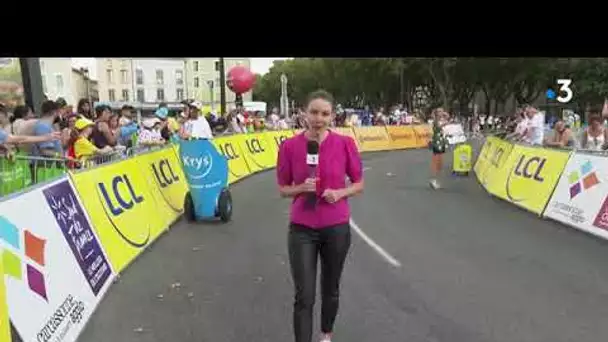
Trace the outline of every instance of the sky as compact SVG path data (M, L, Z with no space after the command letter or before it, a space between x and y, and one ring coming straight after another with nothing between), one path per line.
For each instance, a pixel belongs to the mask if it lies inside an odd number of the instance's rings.
M268 72L270 68L275 60L282 60L289 59L286 57L275 57L271 58L251 58L251 71L262 75ZM97 74L96 62L95 58L72 58L72 65L77 68L82 67L88 67L91 78L97 79Z

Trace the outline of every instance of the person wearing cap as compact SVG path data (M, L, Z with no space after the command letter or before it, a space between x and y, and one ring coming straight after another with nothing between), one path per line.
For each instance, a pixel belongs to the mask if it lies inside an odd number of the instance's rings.
M165 139L161 135L160 131L162 122L158 117L146 118L142 123L143 129L139 131L138 142L140 145L149 146L161 145L165 143Z
M93 156L111 153L114 149L110 146L106 146L101 149L97 147L89 140L92 134L95 124L94 122L86 118L81 117L75 121L74 128L71 133L71 137L69 145L68 157L82 161L85 161Z
M203 105L198 101L194 101L189 104L189 116L185 123L182 126L179 134L182 139L194 138L213 139L213 134L211 129L209 123L205 117L200 115L200 111Z

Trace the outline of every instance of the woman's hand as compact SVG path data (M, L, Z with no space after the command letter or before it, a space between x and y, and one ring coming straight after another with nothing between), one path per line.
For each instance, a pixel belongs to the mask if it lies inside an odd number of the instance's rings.
M331 189L327 189L323 192L322 197L329 203L335 203L337 202L344 197L344 194L342 190Z
M316 191L316 179L314 178L307 178L304 183L300 184L299 187L299 192L303 193L314 192Z

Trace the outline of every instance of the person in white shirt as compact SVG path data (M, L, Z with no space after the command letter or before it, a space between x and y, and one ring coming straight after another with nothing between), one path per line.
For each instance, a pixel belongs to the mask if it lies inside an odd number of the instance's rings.
M208 121L203 115L200 115L200 111L202 108L202 104L198 101L193 101L188 104L190 110L188 118L182 126L180 130L179 134L182 139L193 138L213 139L213 134Z
M603 150L608 142L608 129L602 126L602 119L600 115L596 113L592 113L589 117L589 125L584 132L582 139L582 148L585 149L599 151Z
M517 140L519 140L524 139L528 124L528 119L525 114L526 113L521 112L518 116L516 120L517 124L514 132L508 135L507 138Z
M544 113L540 112L535 108L531 106L526 106L525 111L528 121L526 132L525 142L534 145L542 145L544 141Z
M156 117L144 119L142 123L143 129L140 130L137 141L138 141L138 144L146 146L161 145L165 143L160 132L161 124L161 120Z

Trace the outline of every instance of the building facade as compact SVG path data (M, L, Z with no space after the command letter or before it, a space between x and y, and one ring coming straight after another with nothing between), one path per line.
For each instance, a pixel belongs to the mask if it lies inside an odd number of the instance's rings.
M148 103L152 102L156 103L161 102L179 102L185 99L186 92L184 68L184 59L176 58L165 58L161 59L155 58L144 58L142 59L133 59L133 66L135 75L134 86L135 101Z
M85 98L92 102L99 101L98 85L97 81L91 79L89 76L88 70L83 68L80 69L72 68L72 90L71 92L75 98L75 102L69 102L75 105L80 99Z
M74 85L73 87L72 63L71 58L39 58L43 88L43 91L48 99L55 100L60 97L64 98L68 104L74 104L79 100L73 91Z
M220 85L219 60L219 58L185 58L186 70L185 68L187 97L196 99L206 104L219 108L220 102L220 86L226 87L226 99L227 107L230 108L234 106L235 98L235 94L224 85ZM224 58L225 68L226 73L233 67L239 65L250 68L250 59L246 58ZM243 94L243 101L251 101L252 97L252 91Z
M102 101L133 101L134 97L134 81L133 72L134 68L132 59L126 58L101 58L97 60L97 71L99 99Z
M187 99L195 99L213 107L219 108L220 102L220 87L219 58L141 58L137 59L117 58L97 59L97 73L100 100L113 102L124 101L135 101L144 103L177 102ZM234 66L241 65L250 68L250 58L224 58L226 73ZM226 92L226 101L229 109L234 107L235 94L224 85ZM242 95L244 101L252 101L252 91Z

